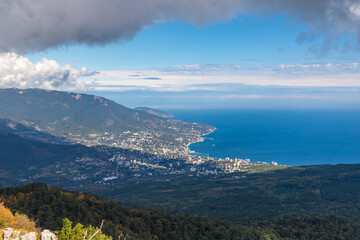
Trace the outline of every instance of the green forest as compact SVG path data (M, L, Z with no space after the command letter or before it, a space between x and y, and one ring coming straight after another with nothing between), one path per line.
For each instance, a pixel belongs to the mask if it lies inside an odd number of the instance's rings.
M136 204L143 207L150 208L171 209L181 213L188 213L207 216L228 221L237 224L248 225L254 221L267 220L283 215L296 214L304 215L323 214L331 214L343 216L358 221L360 220L360 165L355 163L350 165L327 165L292 167L276 171L250 174L244 173L237 173L224 175L193 178L181 177L167 177L160 181L147 180L110 186L100 185L94 185L88 190L113 199L119 200L124 204L130 206Z
M4 205L14 212L19 212L27 215L37 223L40 227L58 231L63 228L63 219L68 219L75 224L79 223L85 226L100 226L101 222L105 219L102 232L116 240L120 236L132 239L221 239L304 239L357 239L360 234L360 225L356 222L343 217L331 215L290 215L282 216L263 221L256 221L250 225L244 226L199 216L195 216L187 214L179 214L166 210L154 210L123 206L120 202L111 201L88 192L71 192L55 187L50 187L42 183L34 183L16 187L11 187L0 189L0 198Z

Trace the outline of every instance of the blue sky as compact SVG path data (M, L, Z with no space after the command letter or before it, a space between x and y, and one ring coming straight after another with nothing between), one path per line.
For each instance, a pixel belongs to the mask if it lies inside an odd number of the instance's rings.
M163 0L155 0L143 9L136 1L110 1L107 6L100 1L94 0L89 7L83 0L76 2L65 0L69 3L54 7L55 1L39 5L38 12L33 12L33 17L22 21L10 16L19 14L9 6L8 20L5 15L3 27L11 28L0 42L0 50L4 49L0 59L5 67L0 69L0 87L35 87L87 92L104 96L130 107L147 106L165 109L192 108L358 108L360 101L359 91L360 87L360 5L356 0L319 2L315 7L311 0L297 1L279 1L273 5L265 1L252 2L247 0L240 3L234 0L216 1L184 1L174 6ZM22 8L35 9L27 3ZM68 14L68 18L56 18ZM0 34L5 30L0 27Z
M85 45L63 46L41 52L25 55L30 59L35 62L43 58L54 59L62 63L67 63L79 67L85 66L92 70L139 69L167 67L175 65L182 65L195 63L206 64L263 64L320 63L351 61L357 61L359 52L336 50L331 50L322 54L314 52L311 48L319 48L323 40L324 36L316 36L310 41L301 44L297 42L299 34L310 31L301 21L289 20L284 14L264 17L256 16L240 16L233 19L199 26L194 24L177 21L162 22L145 28L136 35L134 39L113 43L108 45L92 46ZM346 39L355 39L357 36L344 36L337 43L340 47Z

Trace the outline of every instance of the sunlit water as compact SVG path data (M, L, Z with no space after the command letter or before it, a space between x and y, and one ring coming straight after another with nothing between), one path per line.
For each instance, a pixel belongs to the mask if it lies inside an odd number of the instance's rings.
M241 158L249 158L253 161L261 161L268 162L275 161L281 164L295 165L351 163L360 163L360 111L340 110L205 110L197 111L192 110L184 111L176 110L167 112L173 113L176 119L213 125L218 129L206 137L214 140L208 139L201 143L191 144L190 149L202 154L207 154L216 158L234 157Z

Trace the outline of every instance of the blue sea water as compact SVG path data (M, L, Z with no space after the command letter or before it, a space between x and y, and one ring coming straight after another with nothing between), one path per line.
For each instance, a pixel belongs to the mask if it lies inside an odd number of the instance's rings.
M207 136L204 142L190 145L190 149L202 154L208 154L212 157L219 158L231 157L244 158L249 158L253 161L271 162L275 161L281 164L297 166L298 165L351 163L360 163L360 110L354 110L195 110L174 110L168 111L174 114L176 119L213 125L217 128L215 132Z

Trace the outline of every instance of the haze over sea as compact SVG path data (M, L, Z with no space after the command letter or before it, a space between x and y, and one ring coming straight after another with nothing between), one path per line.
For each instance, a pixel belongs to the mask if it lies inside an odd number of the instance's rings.
M360 163L360 110L171 110L176 119L213 125L217 128L215 132L207 136L204 142L190 145L190 149L202 155L207 154L212 157L219 158L229 157L234 158L249 158L253 161L261 161L268 162L275 161L281 164L294 166L299 165L352 163Z

